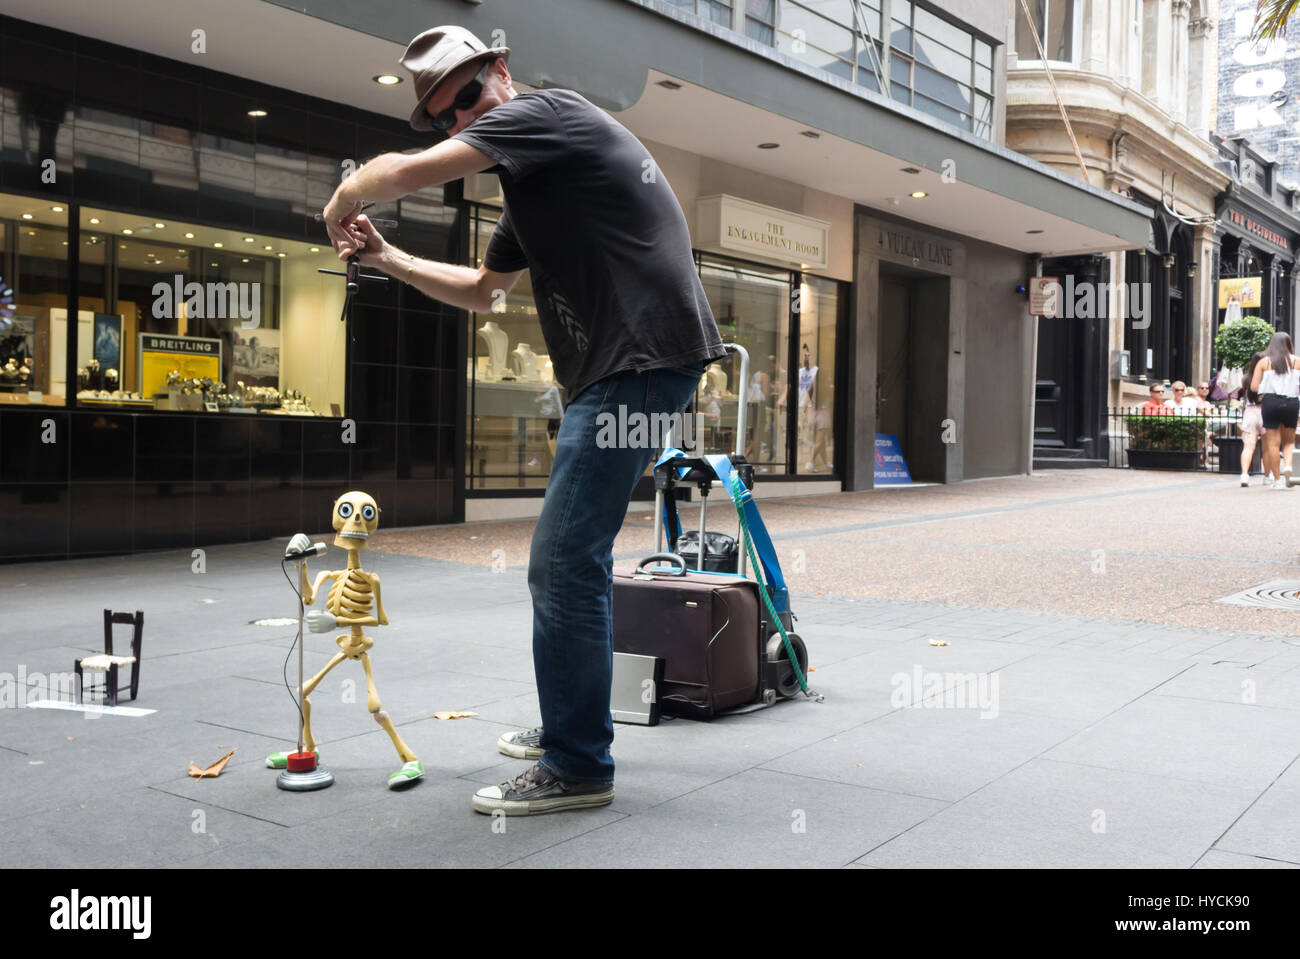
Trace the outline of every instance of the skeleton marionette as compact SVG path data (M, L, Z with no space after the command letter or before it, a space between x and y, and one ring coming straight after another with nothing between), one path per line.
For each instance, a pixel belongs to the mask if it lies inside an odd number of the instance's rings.
M314 582L309 585L305 562L302 567L301 590L304 605L312 605L324 580L333 579L323 610L313 610L306 615L308 628L314 633L325 633L340 627L349 627L350 631L335 638L340 650L321 671L308 681L300 691L305 749L314 753L316 749L310 723L311 710L309 696L325 676L345 659L360 660L366 676L368 710L389 735L403 763L402 767L388 778L388 786L392 788L423 777L423 766L398 734L388 714L384 711L374 682L368 651L374 642L363 633L363 627L389 624L381 599L379 576L361 569L359 554L378 525L378 507L372 496L360 491L349 491L336 500L333 513L334 545L348 551L347 569L319 572ZM289 552L302 552L312 545L307 537L300 532L289 541ZM280 770L286 767L288 753L281 752L267 756L267 765Z

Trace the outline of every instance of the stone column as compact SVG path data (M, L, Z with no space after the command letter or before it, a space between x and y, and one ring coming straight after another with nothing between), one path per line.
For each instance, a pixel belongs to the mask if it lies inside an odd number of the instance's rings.
M1192 376L1212 375L1213 371L1207 372L1212 359L1213 337L1216 331L1217 299L1214 295L1215 266L1218 244L1216 224L1198 224L1192 230L1191 263L1196 264L1196 274L1189 286L1191 301L1188 305L1188 315L1194 319L1195 329L1192 363Z
M1172 82L1168 107L1171 118L1180 122L1187 122L1187 98L1189 75L1188 53L1190 0L1172 0L1171 9L1171 24Z

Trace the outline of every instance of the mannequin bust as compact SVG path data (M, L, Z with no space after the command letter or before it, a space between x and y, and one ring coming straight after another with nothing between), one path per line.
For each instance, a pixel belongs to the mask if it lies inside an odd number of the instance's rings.
M719 364L715 362L709 365L706 369L704 374L707 386L713 389L716 395L720 396L726 394L727 390L728 377Z
M511 354L511 367L515 374L520 380L531 382L538 380L538 358L528 343L520 342Z
M506 350L508 343L508 335L492 320L488 320L476 331L488 354L488 365L485 378L498 379L506 372Z

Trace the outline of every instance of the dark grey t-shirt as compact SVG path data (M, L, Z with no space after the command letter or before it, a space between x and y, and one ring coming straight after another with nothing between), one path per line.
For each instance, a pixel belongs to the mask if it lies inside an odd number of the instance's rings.
M592 383L619 372L701 364L724 355L717 326L698 277L685 218L673 192L643 145L624 127L574 91L546 90L520 94L482 115L457 136L497 162L505 208L488 243L483 265L500 273L529 268L540 320L556 377L572 399Z

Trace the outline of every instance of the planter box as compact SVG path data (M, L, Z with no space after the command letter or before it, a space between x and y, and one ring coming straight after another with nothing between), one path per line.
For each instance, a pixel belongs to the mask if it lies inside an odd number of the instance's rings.
M1242 437L1225 437L1217 436L1212 438L1218 449L1218 472L1223 473L1237 474L1240 470L1240 459L1244 443ZM1250 469L1251 474L1262 472L1261 459L1262 441L1256 443Z
M1176 470L1199 470L1199 452L1195 450L1150 450L1128 449L1128 464L1130 468Z

